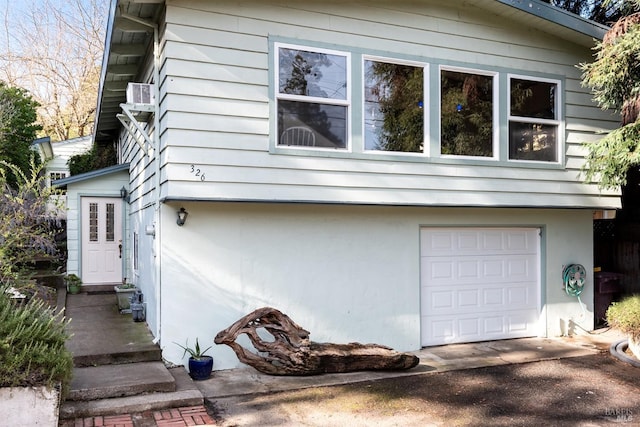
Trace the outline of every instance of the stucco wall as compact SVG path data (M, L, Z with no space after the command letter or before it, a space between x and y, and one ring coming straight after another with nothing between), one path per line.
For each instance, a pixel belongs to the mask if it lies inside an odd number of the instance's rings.
M312 340L320 342L374 342L405 351L420 349L420 296L419 231L421 226L533 226L542 228L542 292L541 331L550 337L566 333L565 325L572 319L586 329L593 327L592 244L592 212L585 210L557 210L422 208L273 204L184 203L189 215L184 227L175 226L175 212L180 206L167 204L162 207L162 320L161 343L166 358L172 362L180 363L182 352L174 342L194 342L197 336L202 344L211 345L215 334L254 309L265 306L278 308L311 333ZM563 264L582 263L588 271L587 287L582 297L588 308L584 315L576 298L570 298L564 293L561 279ZM235 354L225 346L214 346L209 353L215 357L215 370L240 366Z

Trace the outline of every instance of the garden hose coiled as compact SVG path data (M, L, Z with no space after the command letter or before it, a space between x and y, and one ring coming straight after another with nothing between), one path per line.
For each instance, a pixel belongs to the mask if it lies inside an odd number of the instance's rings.
M567 295L577 297L579 303L581 307L584 317L585 313L585 307L580 298L580 296L584 289L585 284L586 270L581 264L569 264L563 268L563 282Z

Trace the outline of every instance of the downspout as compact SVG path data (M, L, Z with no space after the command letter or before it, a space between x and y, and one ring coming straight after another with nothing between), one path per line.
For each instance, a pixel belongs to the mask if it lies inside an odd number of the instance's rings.
M159 107L160 95L159 97L160 71L159 29L157 23L126 14L121 14L122 17L149 27L153 28L153 74L154 106L155 110L154 115L154 120L153 141L155 147L153 151L154 173L154 188L153 192L154 218L154 227L156 231L154 235L155 278L156 282L155 292L156 308L156 325L153 342L156 343L160 341L162 312L161 309L162 286L161 273L161 239L162 233L157 231L161 230L160 223L160 143L159 138L160 130Z

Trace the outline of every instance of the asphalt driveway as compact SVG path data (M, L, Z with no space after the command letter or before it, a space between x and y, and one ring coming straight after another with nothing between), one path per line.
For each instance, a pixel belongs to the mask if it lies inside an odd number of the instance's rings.
M640 426L640 369L620 361L605 351L591 355L526 363L431 373L328 387L317 387L300 390L265 394L209 399L207 405L219 426L346 426L350 427L421 426Z

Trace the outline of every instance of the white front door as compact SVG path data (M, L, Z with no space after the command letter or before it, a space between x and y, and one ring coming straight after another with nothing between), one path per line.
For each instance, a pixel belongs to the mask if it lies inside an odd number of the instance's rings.
M421 342L423 346L535 336L539 334L540 308L540 249L538 228L423 228L421 232Z
M81 276L84 284L88 285L95 284L105 284L118 283L122 281L122 255L123 251L122 242L122 200L117 198L83 197L81 203L82 245L81 258Z

